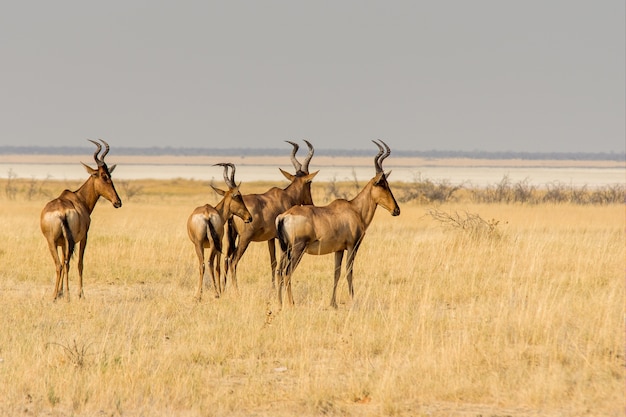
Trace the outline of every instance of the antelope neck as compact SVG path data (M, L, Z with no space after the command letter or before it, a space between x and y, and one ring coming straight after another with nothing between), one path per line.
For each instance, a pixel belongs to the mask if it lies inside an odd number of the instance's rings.
M370 181L350 202L366 224L366 228L370 224L374 216L377 204L371 197L371 190L373 186L373 180Z
M97 202L100 196L95 190L93 177L90 176L87 180L75 193L88 210L90 215L94 209Z

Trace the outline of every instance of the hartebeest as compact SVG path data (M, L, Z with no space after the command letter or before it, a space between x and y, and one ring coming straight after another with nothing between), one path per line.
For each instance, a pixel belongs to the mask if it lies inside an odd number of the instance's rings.
M199 279L195 297L198 301L201 299L205 269L204 256L204 249L209 247L210 251L207 261L215 292L215 298L219 297L222 291L221 278L220 258L225 222L233 216L237 216L247 223L251 221L252 217L244 202L234 178L235 172L235 166L230 163L218 163L224 167L224 180L228 188L227 192L212 186L213 190L224 198L214 207L208 204L196 208L189 217L187 223L187 229L189 237L194 245L199 263ZM228 168L232 169L229 177Z
M83 298L83 260L90 223L90 216L98 200L102 196L111 202L115 208L121 207L122 203L115 189L111 177L116 165L108 167L104 160L109 151L109 145L104 140L100 140L105 147L104 152L99 156L102 147L100 143L90 140L98 148L93 156L98 168L94 169L81 162L90 175L86 182L77 191L64 190L59 197L47 203L41 212L40 221L41 230L48 243L49 250L55 263L56 271L56 279L53 297L54 300L63 295L63 286L67 292L67 298L69 302L69 280L68 276L71 258L74 250L75 244L79 242L78 274L79 298ZM59 258L58 250L59 245L61 249L61 258Z
M374 142L380 149L374 160L376 174L353 200L338 199L323 207L307 206L295 206L277 217L276 222L278 238L283 252L280 263L278 300L282 307L282 286L286 287L289 303L294 304L291 287L292 275L304 254L321 255L335 252L334 286L330 305L336 309L336 290L340 275L344 251L347 251L346 274L350 296L354 298L353 281L353 266L358 249L373 218L378 205L382 206L394 216L400 215L400 209L386 180L390 173L385 174L382 167L382 161L390 155L390 148L382 141Z
M244 224L238 217L228 221L228 237L229 245L226 260L226 269L230 274L233 284L237 288L236 272L238 263L245 252L250 242L257 242L268 241L272 279L272 286L275 286L275 273L277 264L275 249L276 228L275 223L276 217L291 207L302 204L313 204L311 193L311 182L319 171L309 174L309 164L314 152L314 147L305 139L309 151L302 165L295 156L299 148L298 144L288 141L293 147L291 155L291 161L297 173L293 175L279 168L282 174L291 182L285 189L274 187L262 194L248 194L243 196L244 201L253 218L252 223Z

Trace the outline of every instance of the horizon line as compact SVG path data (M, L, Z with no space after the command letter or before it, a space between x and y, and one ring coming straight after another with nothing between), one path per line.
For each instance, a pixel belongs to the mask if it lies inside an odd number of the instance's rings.
M432 149L423 151L411 150L394 150L393 154L398 157L449 158L490 159L569 159L626 161L626 151L599 151L595 152L581 151L521 151L453 150L443 150ZM260 148L240 147L223 148L197 147L150 146L141 147L115 146L115 153L119 155L161 155L174 156L213 155L268 156L287 151L283 148L269 147ZM70 155L92 153L93 149L88 146L46 146L36 145L30 146L0 145L0 154L35 154ZM315 150L315 155L328 156L339 156L368 157L372 155L372 150L343 148L339 149L320 148Z

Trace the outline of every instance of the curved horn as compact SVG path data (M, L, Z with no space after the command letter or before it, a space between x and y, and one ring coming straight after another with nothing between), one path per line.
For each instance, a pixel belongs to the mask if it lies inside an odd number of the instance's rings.
M94 140L88 139L91 142L97 146L97 149L95 153L94 154L94 159L98 166L104 165L102 160L98 158L98 155L102 149L102 145Z
M224 168L223 177L226 184L230 183L229 182L228 171L228 165L225 163L217 163L213 165L216 166L221 166Z
M226 164L231 168L230 183L231 188L236 188L235 177L235 173L236 169L234 164L230 163Z
M301 170L302 166L300 162L298 162L295 156L298 150L299 150L299 146L298 144L291 141L285 141L293 146L293 149L291 155L291 161L296 171L296 172Z
M376 172L377 174L383 171L381 164L381 158L385 152L384 148L376 141L372 140L373 143L376 144L379 149L379 153L375 156L374 161Z
M310 161L314 154L314 148L309 141L305 140L304 141L307 145L309 149L309 152L303 163L303 167L302 169L307 175L309 172L309 165Z
M382 164L383 160L387 158L390 155L391 151L389 147L384 141L380 140L379 140L383 145L385 147L386 151L379 159L379 164L381 167L382 170Z
M235 167L232 163L217 163L213 165L216 166L223 166L224 168L223 177L226 184L229 188L234 188L236 187L234 179ZM229 178L228 171L228 170L229 166L232 170L232 172Z
M105 146L105 150L100 157L100 159L104 164L104 158L108 153L110 148L108 143L105 141L101 139L99 139Z

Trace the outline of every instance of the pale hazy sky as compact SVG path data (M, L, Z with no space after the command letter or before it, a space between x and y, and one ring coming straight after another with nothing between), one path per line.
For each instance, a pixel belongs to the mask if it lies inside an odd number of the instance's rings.
M0 145L35 145L86 146L85 138L105 138L112 146L235 147L282 147L284 140L310 139L318 149L372 149L371 139L382 138L396 150L466 150L536 152L625 152L626 133L625 6L623 0L545 0L515 1L492 0L406 1L107 1L80 1L4 2L0 7Z

